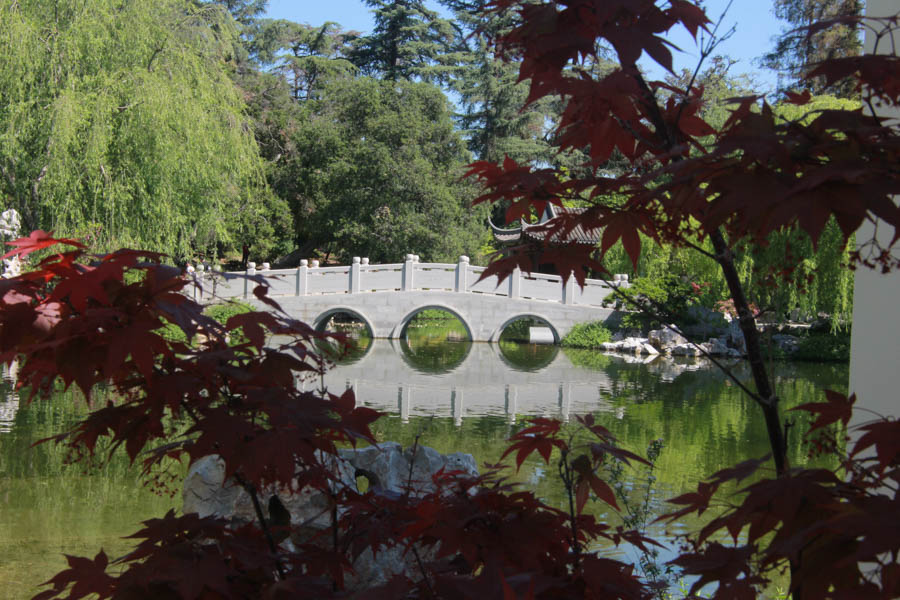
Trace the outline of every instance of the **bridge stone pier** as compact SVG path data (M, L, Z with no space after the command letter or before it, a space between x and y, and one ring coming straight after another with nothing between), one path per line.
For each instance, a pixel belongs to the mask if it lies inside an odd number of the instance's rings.
M496 278L478 280L486 268L470 265L467 257L461 256L457 264L422 263L411 253L402 264L369 264L368 259L355 258L350 266L320 267L317 261L302 261L298 269L270 270L265 262L258 271L252 262L246 275L263 275L270 288L268 293L290 314L321 329L334 314L346 313L359 318L376 338L401 338L409 321L424 309L442 309L458 317L465 327L472 341L497 341L506 326L519 318L528 317L547 325L557 342L577 323L608 320L614 311L601 305L612 290L604 281L587 279L582 289L571 277L564 285L560 276L540 274L525 274L517 270L499 285ZM223 298L241 298L262 308L251 292L256 283L247 280L242 272L214 276L211 283L215 296ZM613 285L628 286L627 277L617 275Z

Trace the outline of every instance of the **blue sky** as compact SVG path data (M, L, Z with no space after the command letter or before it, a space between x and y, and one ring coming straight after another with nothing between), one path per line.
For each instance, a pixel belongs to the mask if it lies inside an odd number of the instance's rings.
M726 30L732 25L736 25L736 33L719 47L716 53L728 55L740 62L732 68L733 75L744 72L756 75L758 81L765 86L774 86L775 80L773 73L758 69L753 61L771 48L771 38L780 32L782 25L773 15L770 0L733 0L721 30ZM267 16L316 25L329 21L339 22L344 28L366 32L372 28L372 18L370 10L361 0L270 0ZM676 54L676 69L694 67L699 52L687 32L670 40L685 52ZM708 16L715 22L728 4L728 0L705 0ZM652 75L658 77L662 74L661 70L651 70ZM431 1L430 6L437 9L437 4Z

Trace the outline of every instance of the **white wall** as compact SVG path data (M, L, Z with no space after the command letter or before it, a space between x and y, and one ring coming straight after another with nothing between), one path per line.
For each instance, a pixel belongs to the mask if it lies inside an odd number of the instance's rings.
M858 404L885 415L900 415L900 320L897 310L900 305L900 271L884 275L861 267L855 274L854 309L850 369L850 390L858 395ZM868 0L866 11L868 16L887 16L900 12L900 0ZM856 233L859 240L871 239L875 227L867 223ZM879 227L879 236L886 244L894 233L891 227ZM866 34L866 52L872 52L873 36ZM900 37L895 30L895 41L900 47ZM867 420L871 417L860 414L858 420ZM900 118L900 111L895 111Z

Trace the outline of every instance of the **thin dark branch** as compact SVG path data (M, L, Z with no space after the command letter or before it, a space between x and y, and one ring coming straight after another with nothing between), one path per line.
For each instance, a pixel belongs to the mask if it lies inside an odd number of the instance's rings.
M270 549L274 557L276 569L281 580L285 580L285 571L280 559L278 557L278 550L259 502L257 491L255 487L243 478L237 471L234 475L235 479L250 497L258 520L262 530L265 536Z
M680 242L685 246L711 259L715 260L716 257L714 253L709 252L700 246L693 243L685 240Z
M581 552L578 536L577 516L575 511L573 481L571 475L568 463L568 450L563 450L558 466L559 474L565 485L569 507L569 516L572 541L573 560L574 572L580 568Z
M417 433L415 437L412 449L408 473L408 477L405 494L408 499L411 492L412 486L412 480L414 464L415 459L417 454L419 438L421 437L421 433Z
M612 293L618 298L629 304L639 311L655 319L659 319L663 327L675 333L683 335L676 327L666 322L666 320L671 320L671 316L661 304L649 298L645 299L660 312L656 313L648 310L646 306L642 305L632 298L625 294L611 281L601 275L600 279L612 289ZM727 367L697 343L687 339L689 344L693 345L704 357L708 359L728 377L741 390L757 402L762 402L757 394L751 390Z
M409 546L417 562L417 564L422 574L423 579L429 591L429 598L433 598L437 597L423 562L416 546L413 544Z
M721 14L710 34L710 39L704 47L701 39L701 53L698 61L684 93L683 98L686 98L699 75L702 66L704 62L721 43L733 36L736 30L734 24L726 33L719 37L716 34L732 4L734 0L730 0ZM683 101L680 106L675 120L676 124L680 121L686 102Z

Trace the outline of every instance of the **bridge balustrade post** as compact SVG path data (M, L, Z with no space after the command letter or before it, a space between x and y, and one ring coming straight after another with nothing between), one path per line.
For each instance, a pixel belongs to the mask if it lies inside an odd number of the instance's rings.
M452 415L454 419L454 425L458 427L462 425L462 422L464 409L463 390L459 388L454 387L451 392L451 397Z
M301 259L300 265L297 269L296 278L295 295L299 296L303 296L307 295L308 289L308 278L309 264L307 259Z
M509 284L508 297L511 299L517 299L520 297L521 275L521 270L517 265L509 277Z
M505 388L505 410L507 417L508 423L515 424L516 420L517 404L517 388L515 384L507 384Z
M461 255L458 262L455 275L455 292L468 292L468 282L469 256Z
M414 284L415 255L411 254L406 254L406 259L403 265L402 276L402 291L411 291L415 289Z
M256 262L248 262L247 265L246 273L245 273L248 277L256 274ZM249 279L245 278L244 283L243 297L247 298L250 291L249 286L250 284Z
M575 304L575 283L574 272L570 272L568 280L564 283L562 293L562 303L568 305Z
M360 265L361 261L360 257L352 257L352 263L349 270L349 286L348 290L351 294L360 292L360 272L361 274Z

